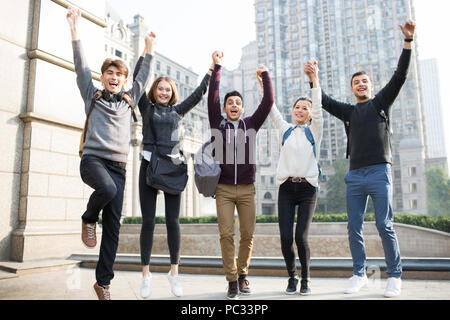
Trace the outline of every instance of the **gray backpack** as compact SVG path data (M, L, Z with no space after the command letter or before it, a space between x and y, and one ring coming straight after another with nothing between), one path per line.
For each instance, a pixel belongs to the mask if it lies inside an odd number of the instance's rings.
M201 146L201 147L197 152L194 157L195 184L200 194L204 195L206 197L214 197L216 192L217 185L220 178L221 172L220 164L216 162L212 154L213 148L210 140ZM225 127L226 121L227 120L223 119L219 126L220 131Z

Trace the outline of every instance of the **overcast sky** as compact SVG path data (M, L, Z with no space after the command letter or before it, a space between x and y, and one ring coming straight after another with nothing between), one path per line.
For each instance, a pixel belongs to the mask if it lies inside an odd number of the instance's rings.
M241 56L241 49L255 38L254 0L129 0L107 0L123 19L125 24L132 23L134 15L138 13L143 16L146 25L158 35L157 51L171 59L185 66L190 67L200 75L206 72L211 63L211 53L215 50L222 50L225 55L224 66L228 69L233 69L237 67ZM450 81L447 76L450 72L450 41L447 34L446 21L450 19L450 0L414 0L416 15L419 55L420 59L436 58L438 62L441 82L441 91L444 125L446 132L446 142L447 156L450 152L450 98L444 95L444 88L450 88Z

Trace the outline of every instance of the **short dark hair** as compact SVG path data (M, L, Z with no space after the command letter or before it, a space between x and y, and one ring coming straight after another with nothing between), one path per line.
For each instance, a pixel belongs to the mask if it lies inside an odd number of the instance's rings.
M353 79L358 76L363 75L367 75L370 79L370 76L366 73L368 72L363 71L359 71L355 73L354 73L351 78L351 87L353 87Z
M309 98L305 96L301 96L303 97L299 97L295 102L292 108L295 108L296 104L300 101L307 101L312 104L312 100Z
M224 104L223 102L224 107L225 107L227 99L232 96L237 96L241 98L241 99L243 103L243 98L241 94L238 91L234 90L232 91L227 93L224 98Z

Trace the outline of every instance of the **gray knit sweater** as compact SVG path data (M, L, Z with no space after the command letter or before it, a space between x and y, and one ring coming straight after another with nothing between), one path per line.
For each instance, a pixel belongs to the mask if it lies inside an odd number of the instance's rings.
M96 101L90 117L87 130L86 140L84 144L83 155L93 155L108 160L119 162L127 162L131 135L131 108L125 100L117 101L114 98L111 102L101 98ZM85 104L85 111L87 115L94 94L98 89L94 86L90 69L85 59L80 41L72 41L75 68L77 79L77 84ZM144 59L140 71L133 82L131 90L127 92L133 100L133 104L136 105L145 90L149 78L152 55L147 54Z

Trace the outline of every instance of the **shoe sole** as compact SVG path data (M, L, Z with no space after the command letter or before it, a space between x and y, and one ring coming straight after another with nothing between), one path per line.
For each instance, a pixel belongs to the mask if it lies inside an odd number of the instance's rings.
M312 294L310 293L300 293L299 291L299 295L304 296L308 296Z
M399 296L402 294L398 293L400 294L388 295L384 294L384 297L387 298L394 298Z
M365 284L356 291L350 291L352 292L344 291L344 294L352 294L357 293L363 289L366 289L367 287L367 283Z
M227 297L229 296L226 297L228 301L229 300L238 300L239 299L239 295L235 297Z
M173 295L174 296L178 298L183 296L183 293L179 294L181 295L176 295L172 290L171 288L171 292ZM168 275L167 273L167 278L171 287L172 287L171 281L170 279L171 275L170 277L170 271Z
M296 291L288 292L290 291L285 291L285 294L290 295L295 295L296 293Z
M96 246L96 244L93 246L92 247L87 245L82 241L83 245L88 249L94 249Z
M141 297L142 299L146 299L150 297L151 296L151 292L146 296L143 295L141 291Z
M242 292L240 290L239 295L248 296L252 295L250 294L252 293L248 293Z

